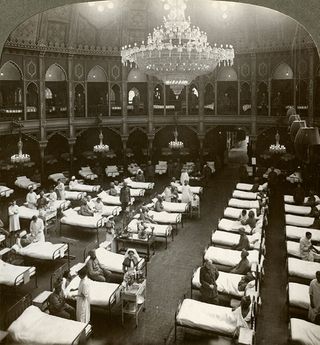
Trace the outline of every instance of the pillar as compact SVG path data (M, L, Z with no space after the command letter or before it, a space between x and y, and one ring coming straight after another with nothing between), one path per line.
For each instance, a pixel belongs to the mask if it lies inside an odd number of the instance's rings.
M252 52L251 57L251 107L251 135L255 136L256 135L256 131L257 111L257 88L256 83L257 85L256 78L256 54Z
M40 156L40 166L41 180L41 184L43 184L46 182L45 175L45 150L47 146L48 142L48 141L44 140L46 141L41 141L39 142Z
M165 117L166 115L166 109L167 101L166 97L167 99L166 94L166 85L167 84L163 83L163 95L164 111L163 113Z
M238 69L237 73L238 77L237 82L237 115L239 116L241 113L241 104L240 100L241 92L241 86L240 75L241 77L240 63L238 63Z
M84 84L85 101L85 116L87 119L88 115L88 83L86 80Z
M124 171L126 171L127 159L127 155L126 157L127 151L127 145L128 137L127 135L123 135L121 136L123 151L123 159Z
M39 114L40 136L40 140L45 142L46 138L46 109L45 88L45 72L46 72L45 68L44 53L41 52L39 56Z
M73 55L69 55L68 58L68 79L67 83L68 91L68 117L69 133L69 137L72 138L75 136L74 127L74 106L75 94L73 82Z
M69 160L70 158L69 167L69 172L70 176L72 176L74 171L74 165L73 167L74 159L74 146L76 142L76 138L74 137L70 137L69 139L68 137L69 151Z
M148 136L148 160L151 160L152 162L153 156L153 146L154 136L155 138L154 133L149 133Z
M23 101L22 99L23 103L23 119L24 121L27 120L27 83L24 79L23 84Z
M201 133L202 134L198 134L199 146L199 155L201 166L203 163L203 155L204 143L205 135Z
M189 113L189 106L188 102L189 98L189 85L186 85L185 88L185 93L186 97L185 98L186 106L186 110L185 114L182 115L187 115L188 117Z
M313 73L314 69L314 53L312 49L308 49L309 59L309 76L308 95L308 124L309 126L313 126L314 118L314 77Z
M217 103L218 97L217 98L218 91L218 84L217 79L215 79L214 84L214 114L217 115L218 113L218 101ZM216 75L217 77L217 74Z
M272 106L271 102L272 92L272 81L271 77L269 78L268 79L268 116L271 116Z
M127 83L125 80L123 83L122 81L122 121L122 133L125 135L127 135L128 131L127 120Z
M153 78L149 76L148 75L147 84L147 88L148 106L148 132L152 132L153 130L153 117L154 107L153 109L154 101L154 95L153 91L154 87L153 82Z
M199 79L199 91L198 89L199 97L198 103L199 109L199 123L198 134L202 136L204 132L204 112L205 94L205 83L204 78L202 75ZM199 151L202 152L202 150Z

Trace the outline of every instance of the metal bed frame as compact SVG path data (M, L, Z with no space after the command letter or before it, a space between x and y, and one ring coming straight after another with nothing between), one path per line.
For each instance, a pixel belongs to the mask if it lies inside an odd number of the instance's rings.
M99 311L103 311L108 310L108 315L110 318L113 308L116 306L121 302L121 292L123 288L121 284L119 284L116 290L111 294L109 298L108 305L106 306L91 305L91 308ZM52 292L53 290L54 285L55 287L55 283L62 279L62 277L65 271L69 269L69 266L65 263L52 273L50 280L50 288ZM74 300L72 299L67 299L72 301Z
M19 318L24 311L25 310L30 306L32 305L32 298L31 294L28 294L24 296L15 304L7 311L5 318L5 327L8 328L12 322ZM78 344L81 339L85 339L89 337L92 331L91 327L88 322L81 332L72 342L70 345L73 345Z

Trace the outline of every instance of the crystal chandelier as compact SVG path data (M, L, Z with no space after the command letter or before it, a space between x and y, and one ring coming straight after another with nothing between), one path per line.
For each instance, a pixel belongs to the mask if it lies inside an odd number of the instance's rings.
M109 150L109 146L103 143L103 138L104 138L101 129L100 131L99 138L100 142L99 144L94 146L93 148L94 152L98 153L102 153L110 151Z
M17 144L18 150L18 154L15 154L11 156L11 162L15 164L19 164L26 163L30 161L30 155L28 154L23 154L22 152L23 144L21 138L21 136L19 136L19 140Z
M286 147L284 145L276 144L277 145L273 144L269 146L269 152L273 154L282 154L286 153Z
M174 135L174 141L170 141L169 144L169 148L172 150L179 150L183 149L184 145L185 144L181 141L178 141L178 132L176 127L173 133Z
M195 26L191 26L190 17L186 18L185 14L186 4L186 0L163 0L169 11L168 17L164 17L164 24L154 29L153 33L148 35L147 44L143 42L139 48L136 42L133 47L129 45L121 48L122 64L131 66L135 65L143 72L149 75L154 76L161 80L172 89L177 98L185 86L190 84L197 77L212 72L218 64L233 65L234 51L233 47L229 45L219 47L215 44L212 48L207 41L207 34Z

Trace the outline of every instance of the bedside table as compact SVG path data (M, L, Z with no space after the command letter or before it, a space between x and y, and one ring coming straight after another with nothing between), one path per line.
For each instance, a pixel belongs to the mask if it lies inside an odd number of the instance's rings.
M241 345L252 345L253 343L254 334L254 330L248 328L240 327L238 340L238 344Z
M48 299L49 297L52 293L52 291L44 291L42 292L32 300L32 304L35 306L39 307L40 310L44 312L48 307Z

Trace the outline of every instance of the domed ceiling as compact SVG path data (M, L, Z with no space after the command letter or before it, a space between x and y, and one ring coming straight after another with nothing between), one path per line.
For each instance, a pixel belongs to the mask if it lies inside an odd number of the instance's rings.
M139 42L146 39L148 33L152 31L154 27L161 25L163 18L167 13L161 0L111 0L92 3L83 3L61 7L36 15L20 25L10 36L10 40L24 41L33 44L38 42L60 44L73 47L82 46L120 47L125 44ZM313 46L313 42L309 34L294 20L278 12L266 8L238 3L207 0L188 0L186 13L191 19L191 23L200 27L200 29L207 32L209 43L228 43L234 45L236 52L281 49L289 49L296 47Z

